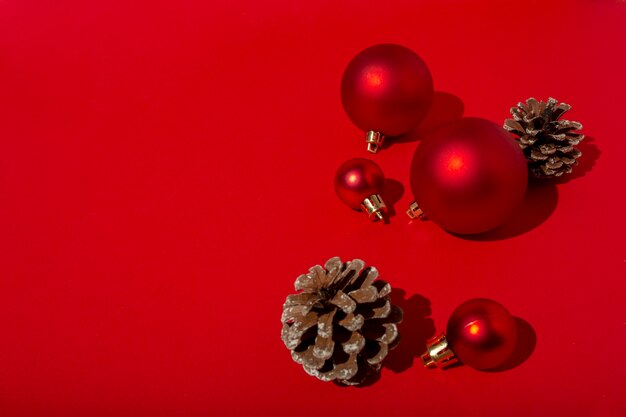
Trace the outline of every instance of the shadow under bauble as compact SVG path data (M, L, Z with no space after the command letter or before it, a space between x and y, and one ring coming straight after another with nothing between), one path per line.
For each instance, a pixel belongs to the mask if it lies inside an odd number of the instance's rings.
M396 180L388 178L385 178L381 192L381 196L387 208L387 217L394 217L396 214L395 205L399 202L402 197L404 193L404 187L402 183Z
M533 353L537 342L537 337L535 332L531 325L526 321L518 317L513 317L517 327L517 340L513 352L505 362L494 368L486 370L484 372L501 372L510 370L524 363Z
M492 230L484 233L472 235L467 235L452 233L453 235L466 240L483 241L496 241L510 238L524 234L536 228L546 221L554 211L558 202L558 191L555 182L551 180L529 178L527 191L521 204L517 207L503 224Z
M433 100L429 111L424 119L413 129L409 132L400 136L387 138L383 144L382 148L384 149L396 143L404 143L415 142L427 133L448 122L462 117L464 112L464 103L456 96L452 94L440 91L435 91L433 95Z

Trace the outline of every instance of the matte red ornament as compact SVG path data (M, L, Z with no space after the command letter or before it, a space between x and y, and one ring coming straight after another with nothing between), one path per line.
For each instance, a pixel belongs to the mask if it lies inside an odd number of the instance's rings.
M341 97L343 106L350 120L358 127L367 132L366 138L369 152L376 153L382 144L384 136L390 137L402 135L410 131L424 119L430 108L433 97L433 84L431 75L424 61L410 49L396 44L379 44L368 48L356 55L347 66L341 81Z
M461 118L442 126L425 137L418 146L411 165L411 187L416 202L407 213L412 217L424 215L444 229L457 234L476 234L486 232L502 224L509 216L515 207L521 203L526 191L528 179L528 167L523 153L510 134L494 123L480 118Z
M361 209L373 220L384 220L383 212L386 213L386 207L379 194L382 190L384 182L384 175L382 170L377 164L370 160L362 158L354 158L343 163L339 168L335 176L334 183L335 191L340 200L352 209Z
M427 353L421 356L425 366L436 366L444 368L459 361L475 369L483 370L495 368L505 362L513 353L517 340L517 327L514 319L504 306L492 300L481 298L477 298L465 302L455 309L448 322L446 334L433 339L429 344Z

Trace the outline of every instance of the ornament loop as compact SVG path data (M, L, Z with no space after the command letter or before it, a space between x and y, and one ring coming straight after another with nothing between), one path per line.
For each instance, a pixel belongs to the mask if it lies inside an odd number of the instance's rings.
M367 150L372 153L377 153L379 149L382 145L384 141L384 136L380 132L372 131L367 131L366 136Z
M388 212L387 211L387 207L382 199L379 194L375 194L363 200L361 204L361 208L368 216L372 220L377 220L384 221L385 219L384 213Z
M424 218L424 214L420 207L419 206L416 201L413 201L410 205L406 212L407 216L411 219L422 218Z
M429 368L436 367L443 369L458 362L458 359L455 354L450 348L445 334L441 334L441 335L430 340L427 347L427 352L422 355L421 359L424 366Z

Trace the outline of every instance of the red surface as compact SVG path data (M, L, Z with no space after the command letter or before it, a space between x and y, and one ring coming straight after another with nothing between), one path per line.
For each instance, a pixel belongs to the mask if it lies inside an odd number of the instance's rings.
M317 2L137 1L4 1L0 4L0 416L168 416L321 415L536 416L609 417L626 415L625 300L625 143L622 125L625 82L626 3L615 0L575 1L321 1ZM402 212L411 200L407 175L416 141L398 143L372 157L393 181L386 197L398 213L388 225L373 224L341 203L332 190L333 175L341 162L365 154L362 136L340 108L339 84L344 67L359 50L379 42L397 42L416 50L430 67L442 110L464 109L464 114L502 122L510 106L529 96L558 98L575 106L569 117L584 123L583 164L568 182L533 187L516 222L479 241L449 235L431 223L407 222ZM396 288L396 299L409 313L401 330L405 338L377 383L364 389L340 388L309 377L290 358L279 337L281 306L297 275L335 255L367 260ZM475 296L495 299L533 327L537 345L527 360L508 371L486 373L462 366L442 373L410 362L427 327L420 328L418 294L430 301L435 328L441 331L454 307Z

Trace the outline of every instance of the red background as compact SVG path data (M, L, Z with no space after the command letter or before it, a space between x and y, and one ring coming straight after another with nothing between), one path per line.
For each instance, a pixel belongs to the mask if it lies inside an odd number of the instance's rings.
M626 416L625 207L624 132L626 3L617 0L573 1L275 1L267 2L3 0L0 9L0 416L192 416L293 415L562 416ZM408 169L418 134L375 155L366 155L361 133L346 118L338 98L341 73L352 56L367 46L382 42L397 42L416 50L432 69L440 115L457 112L502 123L511 105L530 96L545 100L550 96L574 105L567 117L584 123L581 166L566 182L533 185L516 220L482 239L456 238L428 222L408 222L403 213L410 200ZM336 254L346 260L359 257L376 266L397 291L394 300L409 312L402 330L405 340L390 358L380 380L367 388L342 388L313 379L292 361L279 336L281 306L298 274ZM425 369L414 359L427 332L442 330L450 313L461 302L476 296L494 298L531 326L536 345L527 360L505 372L479 372L465 366L443 372ZM388 225L370 224L363 215L345 208L332 192L332 176L341 162L358 155L373 158L393 181L384 194L398 213ZM432 321L424 318L430 303Z

